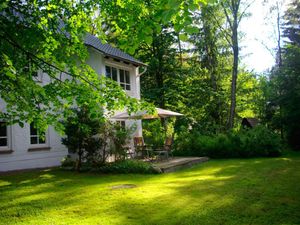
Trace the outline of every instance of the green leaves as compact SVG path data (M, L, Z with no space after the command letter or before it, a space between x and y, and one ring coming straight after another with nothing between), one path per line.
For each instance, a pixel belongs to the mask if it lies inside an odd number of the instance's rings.
M179 37L181 41L187 41L188 40L188 36L185 34L179 34Z
M93 20L94 9L99 4L68 1L59 1L51 0L45 1L25 2L21 4L15 4L13 8L22 15L22 24L18 15L6 8L6 17L0 16L0 22L1 26L0 35L2 39L0 47L1 78L0 83L0 98L6 102L6 111L1 113L1 117L12 123L21 123L35 121L38 128L45 129L45 124L50 124L61 130L60 120L72 114L71 106L88 106L92 113L92 118L104 108L108 110L122 109L126 106L137 109L141 105L136 100L132 100L118 85L110 83L106 78L102 78L86 63L88 52L83 40L84 35L88 31ZM147 34L152 29L147 29L142 38L149 43L153 40ZM1 7L11 7L8 1L6 5L1 3ZM39 82L44 79L43 85ZM64 26L60 25L63 20Z

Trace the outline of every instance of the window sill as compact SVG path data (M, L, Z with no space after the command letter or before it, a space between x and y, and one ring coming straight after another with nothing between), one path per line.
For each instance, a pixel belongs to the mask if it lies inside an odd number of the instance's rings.
M30 148L26 151L30 152L45 151L50 151L51 147L32 147L34 148Z
M9 149L7 150L0 150L0 155L3 154L9 154L13 153L13 150Z

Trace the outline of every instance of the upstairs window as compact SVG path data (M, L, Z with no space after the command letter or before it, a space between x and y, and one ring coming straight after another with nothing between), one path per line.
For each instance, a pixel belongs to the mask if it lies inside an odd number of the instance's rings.
M125 90L129 91L131 90L130 75L129 71L121 69L118 69L110 66L106 66L106 77L110 78L119 83L120 86Z
M7 122L0 122L0 149L3 148L8 148L8 127L6 123Z
M46 144L46 136L44 132L39 132L37 128L35 128L33 123L31 123L30 126L30 144L33 145Z
M117 69L113 67L106 66L106 77L110 78L117 82L118 82L118 76Z
M130 78L129 71L123 70L121 69L119 70L120 74L120 78L119 82L121 87L125 90L130 90Z

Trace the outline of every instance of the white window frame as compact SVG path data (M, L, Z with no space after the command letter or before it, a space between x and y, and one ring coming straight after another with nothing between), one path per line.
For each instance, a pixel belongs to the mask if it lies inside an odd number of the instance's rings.
M0 151L10 150L11 148L11 136L12 138L11 131L11 126L7 125L6 121L0 120L0 122L2 122L6 123L6 133L7 145L5 146L0 146ZM4 136L2 137L0 137L1 138L5 138Z
M123 67L119 67L115 65L109 64L105 64L105 76L108 77L106 73L106 68L109 67L110 67L110 77L112 80L112 68L116 69L117 71L117 80L115 80L122 88L124 91L131 92L133 87L132 85L131 70L131 69ZM121 70L124 71L124 80L122 83L120 77L121 72L120 72ZM128 74L129 80L129 84L126 80L126 71ZM127 88L129 85L129 91Z
M39 138L40 134L39 136L38 131L37 129L37 133L36 135L32 135L31 132L31 124L29 124L29 139L30 147L32 148L47 147L49 146L49 135L48 128L45 132L45 143L40 143L32 144L31 142L31 138L33 137L37 137L38 142L39 142Z

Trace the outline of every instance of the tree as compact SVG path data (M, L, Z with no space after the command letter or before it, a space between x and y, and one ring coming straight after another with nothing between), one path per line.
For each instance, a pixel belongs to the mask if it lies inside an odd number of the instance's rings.
M72 114L71 106L81 106L87 103L95 112L104 107L109 111L126 106L130 109L136 109L139 105L137 101L128 97L120 87L110 80L103 78L99 78L95 71L85 62L89 55L83 41L84 35L89 31L96 5L94 1L83 2L63 1L28 1L16 0L1 2L0 9L1 39L0 46L1 54L0 62L1 66L0 97L6 102L6 109L0 112L0 117L11 123L18 123L22 126L24 122L34 122L42 131L49 124L54 125L58 130L62 130L59 120ZM50 82L43 86L36 82L36 74L38 70L49 74Z
M106 24L102 23L106 17L113 25L111 29L118 35L120 46L132 54L140 43L152 43L151 37L153 29L160 32L161 28L152 21L161 21L165 24L171 21L181 24L180 29L185 28L185 21L189 20L190 10L198 9L200 0L176 1L113 1L102 0L98 1L58 1L54 0L42 1L5 0L0 5L0 19L1 29L0 34L1 40L0 44L1 56L0 61L1 67L0 96L6 103L6 111L1 111L0 117L5 119L12 123L18 123L22 126L23 122L34 122L41 129L45 129L49 123L61 130L58 120L72 113L71 106L76 105L88 104L94 106L94 110L105 107L109 111L127 106L130 112L144 106L128 96L114 83L98 76L86 62L88 55L87 49L83 41L86 32L92 32L102 39L106 36L102 28ZM45 72L50 76L51 82L44 86L39 85L35 80L35 75L38 70ZM65 75L68 79L62 79Z
M220 2L221 3L230 31L225 33L226 38L232 49L233 55L232 73L231 84L231 95L230 108L228 120L228 128L231 129L234 127L234 121L236 106L236 89L238 73L239 55L239 44L238 29L241 21L244 17L248 8L249 8L253 1L245 5L244 9L241 9L242 0L225 0Z
M292 2L285 13L283 20L283 32L282 37L284 37L286 41L282 47L282 63L280 66L276 65L272 70L269 83L271 88L269 96L269 103L268 118L272 127L280 129L283 136L294 149L300 149L299 135L300 133L300 119L299 121L300 113L300 79L299 81L300 73L299 60L300 54L300 31L299 27L300 23L299 19L300 13L299 14L300 5L299 1L292 1Z
M201 79L201 82L207 82L206 92L210 94L209 98L204 100L209 104L203 104L207 113L205 120L201 121L202 124L208 122L210 123L210 127L216 128L215 132L224 130L225 126L226 114L224 112L228 106L227 103L227 91L225 91L226 81L229 70L229 65L231 61L230 47L224 38L224 27L220 28L221 24L225 23L226 19L224 14L222 12L222 6L215 4L202 5L200 12L196 13L193 19L199 27L199 32L192 35L190 42L195 46L192 50L193 56L191 60L191 68L200 67L202 72L199 71L199 76L205 77L207 75L209 76L205 79Z
M287 42L285 43L282 55L282 66L278 68L278 70L275 69L275 75L278 85L277 93L280 93L279 104L281 107L282 113L281 111L284 126L287 133L287 138L292 147L296 149L300 149L300 143L299 139L300 131L300 119L299 121L300 113L300 78L299 80L300 74L299 58L300 56L300 19L300 2L295 0L289 6L289 7L285 13L284 20L285 20L283 32L283 36L287 38Z
M100 114L92 116L90 111L88 107L78 109L73 109L74 115L69 117L67 120L63 121L64 128L64 132L66 135L66 137L62 139L62 143L67 147L70 153L75 153L78 155L78 159L76 163L76 170L80 171L83 159L95 158L97 157L93 156L98 153L99 155L99 149L106 149L107 144L108 144L106 139L102 139L95 137L104 126L105 128L105 121L102 120L102 115ZM105 160L105 153L103 157Z

